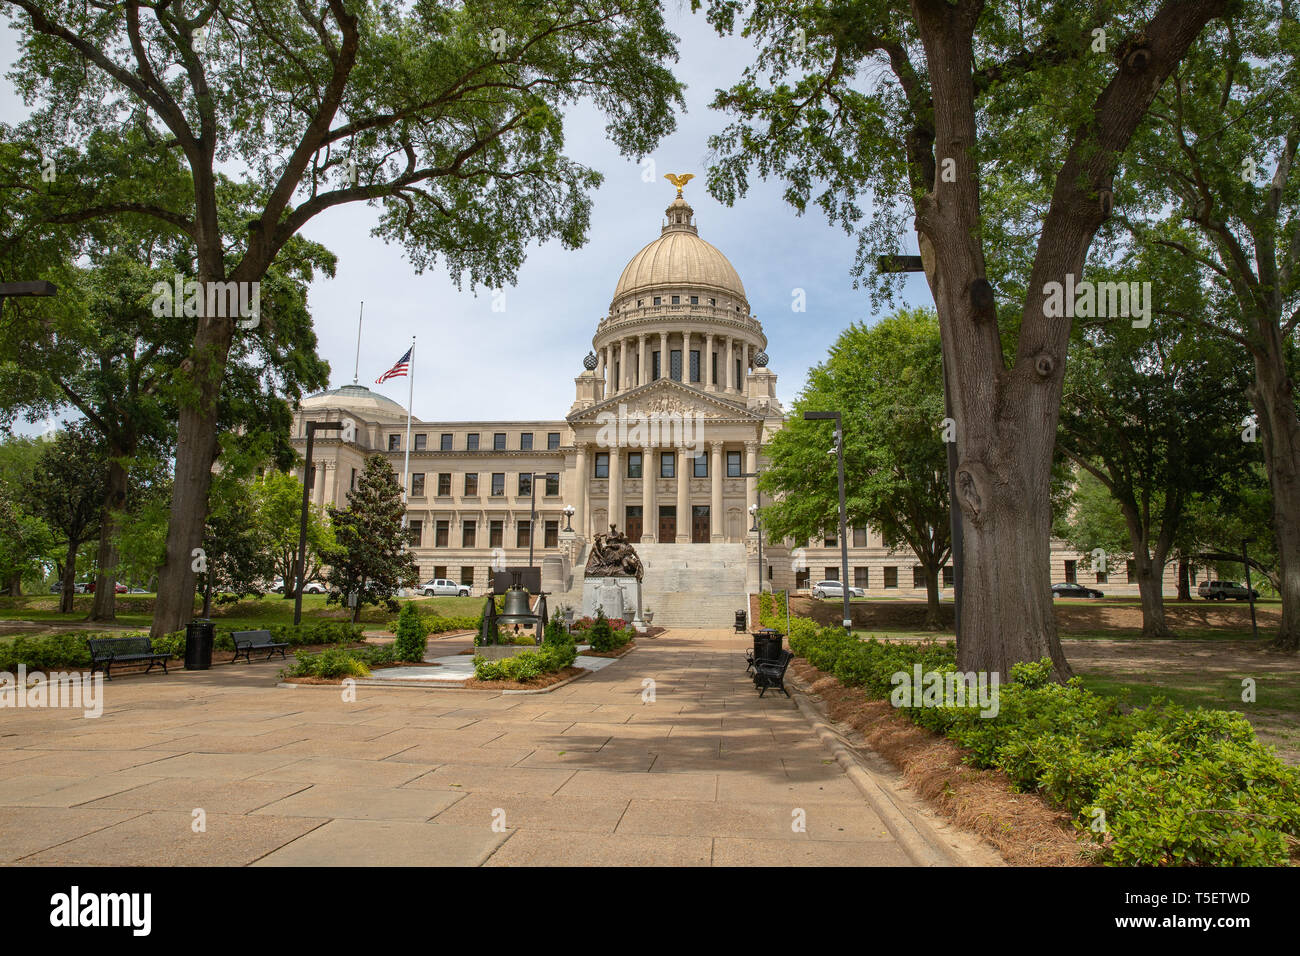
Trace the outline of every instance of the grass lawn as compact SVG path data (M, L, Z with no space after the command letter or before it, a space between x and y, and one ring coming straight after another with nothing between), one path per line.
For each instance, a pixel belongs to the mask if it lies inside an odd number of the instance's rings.
M76 595L73 612L65 613L58 612L59 595L35 595L15 598L0 598L0 621L28 621L64 626L56 628L61 632L94 632L103 628L86 620L93 600L92 595ZM248 598L229 604L213 603L211 617L223 628L256 629L270 625L293 623L294 601L273 594L257 598ZM423 613L445 616L476 616L482 612L483 597L420 597L411 599ZM146 630L151 624L154 595L118 595L116 605L116 625ZM349 611L336 604L327 604L325 595L303 595L303 621L349 620ZM360 623L376 629L385 629L397 616L383 607L368 606L361 611ZM29 629L21 633L32 635L56 630L52 627L48 629ZM196 614L201 612L202 601L195 601ZM0 635L0 641L15 635Z

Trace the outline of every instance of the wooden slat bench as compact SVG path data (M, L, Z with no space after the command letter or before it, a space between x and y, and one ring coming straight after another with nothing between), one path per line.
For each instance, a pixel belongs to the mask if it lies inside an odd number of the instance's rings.
M91 670L92 675L98 670L102 670L106 680L111 680L111 668L114 664L137 663L149 663L144 673L149 673L155 665L161 665L164 673L167 673L167 661L174 656L170 653L160 653L153 650L150 639L146 636L114 638L89 638L88 643L92 659Z
M278 651L282 659L285 659L285 650L290 644L274 642L269 631L263 630L254 630L250 631L238 631L231 633L235 648L235 655L230 663L236 662L241 656L251 663L251 652L255 650L268 652L265 660L269 660Z

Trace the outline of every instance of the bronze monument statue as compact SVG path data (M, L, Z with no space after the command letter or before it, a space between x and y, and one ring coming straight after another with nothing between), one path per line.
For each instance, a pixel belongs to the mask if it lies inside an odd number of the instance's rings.
M643 567L632 545L624 533L618 532L615 525L611 524L609 534L597 533L591 551L584 574L589 577L610 576L634 576L639 584L642 580Z

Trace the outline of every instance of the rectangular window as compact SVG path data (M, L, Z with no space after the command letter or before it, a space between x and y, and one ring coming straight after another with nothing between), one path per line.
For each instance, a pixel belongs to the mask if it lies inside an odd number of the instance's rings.
M477 451L479 448L479 433L468 433L466 440L466 450L471 451Z
M1126 561L1127 584L1133 584L1137 583L1136 563L1132 558Z
M499 451L506 450L506 433L494 433L493 440L493 449Z
M412 546L416 547L420 546L422 538L422 521L418 520L408 520L408 525L406 530L408 543Z
M415 439L414 450L419 451L423 451L427 449L427 434L416 434Z
M609 453L601 452L594 455L594 478L609 478Z
M518 485L517 494L521 496L526 496L532 494L532 479L533 477L531 473L518 473Z
M445 579L447 574L447 566L434 566L433 571L433 577L436 579Z
M682 354L680 349L670 350L669 360L670 366L669 370L671 379L678 382L682 381Z
M680 295L673 295L671 298L671 304L675 305L680 304Z
M400 450L400 446L401 434L390 434L388 437L388 451L395 451Z
M860 588L867 589L869 577L867 567L854 567L854 578L853 585Z
M660 351L652 351L652 380L657 380L662 377L661 372Z
M440 496L450 496L452 493L452 478L451 473L439 473L438 477L437 494Z
M943 587L951 589L954 585L954 571L952 565L945 565L943 569Z
M349 490L355 490L356 486L357 476L357 470L352 467L351 472Z
M698 478L705 478L709 476L708 469L708 454L703 452L694 457L693 462L693 477Z
M489 547L496 548L501 548L503 545L503 521L499 520L491 520L489 523Z
M477 484L478 482L478 473L466 473L464 477L464 494L467 496L477 496L478 492Z
M557 520L549 520L545 522L544 531L544 548L558 548L558 537L559 529Z
M491 489L490 494L493 496L503 496L505 493L505 473L492 473L491 480Z
M675 453L671 452L663 452L660 456L660 478L671 478L675 478Z
M865 527L855 527L853 530L852 545L855 547L867 547L867 532Z
M695 305L699 305L699 297L694 295L690 296L690 304Z
M738 477L742 474L741 461L741 452L737 451L730 451L726 453L727 457L727 477Z
M475 547L476 539L476 520L465 520L462 524L462 547L469 548Z
M885 567L883 570L884 588L889 589L896 589L898 586L898 569L895 567Z
M642 453L638 452L629 452L627 464L627 478L641 478L643 466Z
M473 587L474 582L474 570L472 566L462 566L460 576L460 584Z
M840 579L838 566L829 566L824 569L825 573L825 580L835 581L839 581Z
M1101 584L1108 583L1108 572L1096 571L1096 583Z
M412 473L410 493L412 497L423 497L425 493L425 475L422 473Z
M440 450L445 451L452 451L454 438L452 433L442 433L440 436Z
M1077 583L1076 578L1076 572L1077 562L1074 560L1064 560L1065 581L1068 583Z
M718 372L718 353L711 353L711 379L716 385L719 381Z
M547 436L547 446L548 450L557 450L560 446L560 432L549 432Z
M919 565L913 566L913 588L926 588L926 576L925 569Z
M831 548L838 547L838 536L829 536L824 539L824 547Z
M738 357L735 361L735 381L737 390L743 390L743 386L744 380L742 372L742 365L741 361Z
M533 450L533 433L521 433L520 438L520 450Z
M516 547L523 548L529 547L531 540L531 522L528 520L521 520L517 522Z
M653 299L653 306L661 306L661 297L655 296Z
M444 548L448 547L449 543L449 520L438 520L435 524L435 547Z
M560 477L559 473L547 473L545 481L545 495L550 496L558 496L560 493Z
M699 350L691 350L689 354L689 380L692 382L700 382L700 354Z

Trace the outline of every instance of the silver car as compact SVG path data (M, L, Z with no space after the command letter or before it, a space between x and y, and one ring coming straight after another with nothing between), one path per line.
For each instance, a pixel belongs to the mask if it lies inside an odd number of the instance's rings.
M471 586L454 582L448 579L434 579L424 584L420 590L426 596L471 596Z
M812 588L812 598L843 598L843 587L840 581L826 580L814 584ZM865 598L865 591L861 588L850 585L849 592L851 598Z

